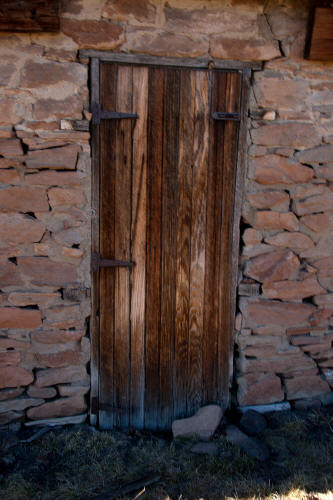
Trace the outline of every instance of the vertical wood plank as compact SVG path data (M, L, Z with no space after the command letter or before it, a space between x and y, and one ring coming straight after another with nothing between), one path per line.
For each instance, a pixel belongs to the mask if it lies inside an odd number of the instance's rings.
M114 316L115 320L114 341L115 348L114 365L115 401L115 418L117 426L126 427L129 423L130 367L130 268L123 268L119 267L114 269L115 277L115 299ZM115 185L115 254L117 259L126 261L130 260L131 199L131 173L132 151L132 138L131 133L133 124L132 120L119 120L117 128L116 166ZM120 65L118 68L116 109L125 112L132 112L132 73L134 69L130 66Z
M179 117L179 144L178 167L178 189L177 212L178 219L177 228L176 283L176 307L175 330L175 347L174 368L175 372L174 389L174 411L173 418L185 417L187 412L188 360L189 305L190 273L190 256L191 222L193 144L194 124L195 120L194 111L195 71L187 70L181 70Z
M180 69L169 69L165 77L164 94L164 116L163 131L164 135L163 148L162 213L162 230L161 281L161 312L160 335L160 411L159 428L170 428L173 414L173 390L174 376L173 367L175 335L176 279L176 255L177 215L177 183L178 142L179 101Z
M245 179L247 167L247 119L249 100L251 73L251 69L247 68L242 71L241 98L240 110L241 114L240 128L239 132L236 174L235 195L233 222L233 230L232 253L230 289L231 289L231 305L230 309L231 325L231 330L229 350L229 387L230 387L233 375L233 364L234 358L233 354L234 342L234 325L235 319L238 278L239 245L240 237L240 223L244 190ZM228 406L229 401L225 402ZM230 392L228 396L230 399Z
M92 410L92 402L93 398L98 400L99 396L99 373L100 369L99 358L99 320L98 316L99 302L99 273L95 271L92 275L92 311L90 324L91 344L91 376L90 407ZM91 251L92 255L99 252L99 163L100 153L99 149L100 145L99 127L94 125L92 129L92 172L91 187L92 209L91 232L92 240ZM91 109L93 109L93 105L99 102L100 98L100 73L99 60L93 57L90 64L91 98ZM90 412L90 421L91 425L97 425L97 415Z
M204 308L205 258L206 236L206 207L209 141L209 81L207 71L197 71L192 73L195 79L193 96L195 121L193 147L193 173L191 251L190 284L190 306L189 329L189 350L188 363L189 367L188 374L189 381L188 400L188 413L193 414L201 405L203 398L202 361L202 350L204 319ZM208 336L205 340L209 342Z
M205 290L204 323L203 362L204 403L216 402L217 394L217 363L219 323L218 313L219 309L219 267L221 236L222 184L223 167L221 151L223 151L223 132L224 122L216 122L210 117L209 133L210 137L209 166L207 192L207 203L206 222L207 226L205 266ZM219 93L224 91L218 84L217 72L213 71L211 75L211 112L219 111Z
M158 421L159 395L159 342L161 299L160 285L161 281L160 267L161 253L161 203L163 148L163 98L165 69L151 67L148 71L149 78L148 85L149 89L148 96L148 144L147 173L147 244L146 267L146 306L145 317L146 323L145 358L145 428L155 429Z
M219 326L220 330L218 340L218 400L221 405L226 406L229 398L229 361L232 333L232 321L231 312L232 308L231 297L231 273L232 253L239 250L233 248L233 221L236 174L238 134L239 126L238 122L226 121L224 128L224 136L222 156L223 165L222 210L221 256L219 274L220 278L219 295ZM229 112L240 112L241 76L240 72L229 72L224 74L218 73L218 86L223 89L219 96L219 107Z
M115 184L116 162L116 122L108 120L102 120L100 126L100 251L102 258L115 258ZM100 268L100 283L100 402L114 408L114 297L115 293L114 270L106 268ZM107 109L115 109L116 103L116 88L117 68L116 64L103 63L101 67L101 106ZM102 429L111 429L114 425L114 414L103 410L99 412L99 424Z
M145 352L145 292L146 270L146 231L147 201L147 124L148 102L148 68L142 67L133 67L133 97L132 112L138 115L133 133L132 202L132 260L137 264L132 270L131 303L131 375L130 398L131 416L130 425L136 428L144 428L144 390L145 380L144 376Z

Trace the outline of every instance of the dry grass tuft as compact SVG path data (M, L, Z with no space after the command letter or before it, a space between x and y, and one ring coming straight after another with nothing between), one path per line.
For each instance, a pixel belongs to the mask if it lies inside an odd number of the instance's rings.
M113 491L123 484L140 478L150 472L158 473L161 477L160 482L122 498L153 500L243 499L292 500L312 500L333 499L333 409L303 413L290 412L273 414L269 417L269 427L265 432L265 439L272 452L271 459L264 463L257 462L226 442L222 432L214 438L220 453L216 456L193 455L190 451L193 442L188 440L173 441L165 437L151 433L127 432L95 432L86 425L63 429L52 430L30 444L20 443L4 453L14 455L14 464L4 469L2 482L0 486L0 500L19 500L32 499L36 500L75 499L86 500L99 494Z

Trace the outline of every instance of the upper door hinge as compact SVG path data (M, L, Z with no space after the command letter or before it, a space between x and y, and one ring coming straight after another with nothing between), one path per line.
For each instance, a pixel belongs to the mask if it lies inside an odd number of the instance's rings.
M100 124L100 120L103 119L137 119L138 115L137 114L114 111L102 110L100 104L95 102L92 106L92 123L95 124Z
M240 117L240 113L234 112L213 112L212 115L213 119L216 120L223 120L240 121L241 115Z

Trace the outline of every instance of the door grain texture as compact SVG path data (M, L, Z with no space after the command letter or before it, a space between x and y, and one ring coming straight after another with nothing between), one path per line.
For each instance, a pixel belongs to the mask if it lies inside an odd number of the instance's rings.
M98 127L100 176L99 215L100 258L135 262L135 266L121 267L104 267L95 270L99 277L99 363L98 418L100 428L129 427L163 430L170 428L173 419L192 415L202 405L215 402L225 408L229 400L229 363L233 323L232 312L231 268L232 253L239 250L232 247L239 120L213 119L213 112L232 113L233 118L241 112L242 71L234 71L146 66L104 62L100 66L100 104L102 110L136 114L138 118L102 119Z

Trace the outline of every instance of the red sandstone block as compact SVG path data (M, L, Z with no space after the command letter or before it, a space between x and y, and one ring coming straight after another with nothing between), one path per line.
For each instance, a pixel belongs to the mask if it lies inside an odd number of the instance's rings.
M0 352L0 366L16 366L20 363L21 359L21 357L20 352L14 351L7 351L5 352Z
M308 86L307 82L300 80L291 80L276 78L263 77L258 79L257 80L254 89L258 101L261 107L289 109L294 110L302 110L304 107L304 103Z
M332 162L333 154L333 145L321 145L315 148L302 151L297 154L297 158L301 163L310 164L315 164Z
M86 381L88 377L87 373L85 368L81 366L70 366L72 367L58 368L52 368L38 371L35 385L38 387L45 387L63 383L82 382Z
M298 200L293 203L294 210L297 215L305 215L320 212L333 210L333 192L329 191L327 193L315 196L312 196L304 200Z
M302 224L303 224L307 227L312 231L317 233L321 233L327 230L330 230L333 226L333 213L321 213L319 214L307 215L303 216L300 220Z
M8 261L4 263L0 263L0 279L1 287L4 288L8 286L18 286L23 285L22 277L17 270L17 266L13 263ZM12 256L10 251L8 257ZM15 252L14 256L17 253Z
M261 376L249 374L238 378L237 380L238 386L238 392L237 396L239 405L255 405L273 403L282 401L284 398L284 394L281 385L281 379L275 375L267 375Z
M50 368L57 368L82 364L82 354L78 351L69 350L65 351L62 351L58 353L40 354L36 354L37 359L42 366Z
M37 328L42 325L42 320L40 311L36 310L22 309L14 307L6 307L4 308L0 308L0 328L30 329Z
M300 264L299 260L293 252L286 250L278 250L278 251L260 255L248 261L244 273L245 275L255 279L260 282L266 283L286 279L290 277L298 271Z
M89 48L109 50L115 48L120 44L123 37L124 28L118 24L112 22L101 20L103 21L87 20L76 20L68 18L62 18L62 31L70 37L83 48Z
M0 214L0 241L2 246L7 245L13 245L26 244L40 241L44 233L45 229L44 224L29 216L18 214Z
M73 264L50 261L50 259L43 257L20 257L18 260L18 264L17 268L19 272L31 279L34 284L43 284L51 286L53 285L60 286L75 282L77 277L77 272L76 268Z
M247 195L247 199L252 207L262 209L271 209L284 212L288 211L290 199L288 194L283 191L266 191L262 192L254 193Z
M304 376L291 379L286 379L285 384L287 392L287 396L288 400L304 398L309 398L321 395L325 393L330 392L330 388L326 381L325 381L318 376Z
M265 238L265 242L271 245L284 248L288 248L295 251L301 251L305 249L312 248L314 247L314 243L312 239L308 236L302 233L298 232L289 232L284 231L277 234L273 236L267 237Z
M68 186L80 184L83 176L76 172L60 172L48 170L42 172L26 175L25 178L26 183L31 185L58 186Z
M290 159L277 155L267 155L256 159L251 163L254 168L253 179L260 184L265 185L271 185L278 184L289 185L299 183L303 184L311 181L314 176L314 170L310 167L304 166ZM270 127L274 127L274 125L270 125Z
M32 168L38 168L67 169L74 170L76 166L77 159L77 155L79 150L79 146L75 145L70 145L61 147L49 149L44 149L32 151L29 151L26 157L26 163L27 167Z
M53 387L46 387L40 388L33 385L29 387L27 392L30 397L37 398L41 398L45 399L54 398L57 394L57 390Z
M0 390L0 401L3 401L16 398L23 394L23 393L25 389L23 388L8 388L6 389Z
M60 207L70 207L72 206L81 207L85 204L86 200L85 196L82 190L79 189L54 187L54 188L49 189L48 193L50 204L53 209Z
M87 407L83 396L73 396L75 397L61 398L51 402L45 403L37 408L30 408L27 412L27 417L33 419L54 418L58 417L76 415L84 412Z
M11 185L20 183L20 178L19 174L17 170L12 168L13 169L0 170L0 183L2 184L6 184Z
M39 343L46 344L58 344L75 342L79 340L84 336L85 332L82 330L77 331L73 330L67 331L64 330L60 331L37 331L32 333L31 336L32 341Z
M249 246L252 246L260 244L262 240L262 233L252 228L247 228L244 232L242 237L245 244Z
M12 138L10 139L0 139L0 154L5 157L19 156L23 155L23 152L20 139Z
M310 370L316 367L314 361L304 354L289 354L285 355L281 354L275 358L265 359L248 359L241 357L238 361L238 368L243 373L250 373L254 374L263 373L269 373L282 374L284 375L289 374L297 369L297 371L301 371Z
M45 188L32 186L16 186L0 190L0 210L8 212L49 212L49 206Z
M253 223L253 227L257 229L266 230L281 230L285 229L289 231L298 231L299 227L299 222L295 214L291 212L283 213L272 211L258 211L255 215Z
M301 324L308 320L308 319L315 310L314 306L307 304L302 304L283 302L261 299L246 299L240 302L241 309L246 319L246 324L249 326L269 325L294 326Z
M326 289L320 286L316 277L311 275L310 277L301 281L295 281L287 280L283 281L271 282L263 285L263 295L268 298L275 299L279 299L289 301L296 300L300 300L304 298L309 297L323 293L326 293Z
M7 367L0 367L0 388L7 388L21 386L27 386L33 381L33 377L32 373L18 366L13 367L12 365Z
M296 148L302 148L306 147L310 148L316 146L320 143L321 138L316 127L312 124L299 122L280 123L265 125L257 129L252 130L251 133L252 139L254 144L266 146L290 146Z
M46 306L52 304L61 298L61 294L56 292L52 293L47 293L25 292L14 292L9 294L8 299L10 303L16 306L26 306L33 305Z
M20 78L19 87L28 89L41 87L48 85L63 84L63 82L68 82L79 87L86 85L87 81L86 82L87 74L86 69L81 64L74 63L69 64L50 61L44 62L37 62L29 58L26 63L21 72ZM84 21L77 21L77 26L83 26Z

